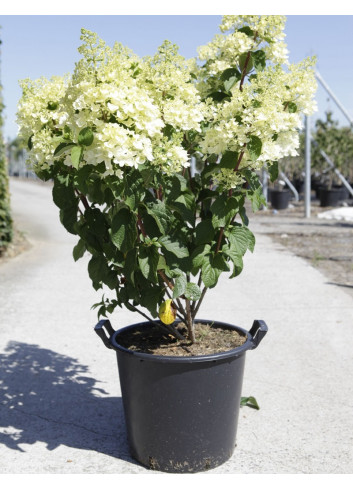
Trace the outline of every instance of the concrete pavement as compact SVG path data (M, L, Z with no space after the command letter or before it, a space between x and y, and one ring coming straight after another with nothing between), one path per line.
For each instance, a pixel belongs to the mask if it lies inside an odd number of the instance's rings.
M91 305L100 300L101 294L93 290L87 271L88 256L74 263L71 251L77 240L59 224L58 210L52 202L50 187L39 183L11 180L13 214L19 228L26 232L33 245L31 249L0 266L0 474L32 473L86 473L149 474L149 470L135 463L128 453L115 353L107 350L93 331L97 313L90 310ZM352 299L342 289L330 286L326 277L309 264L267 238L259 215L250 226L257 238L254 254L246 254L244 272L236 279L222 278L218 287L210 291L200 311L199 317L230 322L249 329L254 319L264 319L270 330L258 349L247 352L243 396L255 396L260 406L260 412L245 407L240 410L237 445L233 456L228 462L208 473L221 474L260 473L283 474L353 473L353 322ZM130 311L118 311L111 320L115 329L140 320Z

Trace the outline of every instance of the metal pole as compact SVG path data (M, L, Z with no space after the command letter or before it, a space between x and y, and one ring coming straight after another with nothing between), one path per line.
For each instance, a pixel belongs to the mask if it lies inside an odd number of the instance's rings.
M342 105L335 96L331 90L322 78L320 74L316 71L316 77L320 82L325 89L348 120L351 126L353 127L353 121Z
M298 192L294 186L286 176L283 172L280 172L280 176L285 182L294 195L296 203L297 202L299 201L299 196Z
M265 167L263 167L262 170L262 186L263 194L266 200L266 203L268 203L268 174Z
M304 193L305 203L305 217L308 218L310 217L311 207L311 148L310 141L311 143L310 128L310 117L305 115L305 189Z

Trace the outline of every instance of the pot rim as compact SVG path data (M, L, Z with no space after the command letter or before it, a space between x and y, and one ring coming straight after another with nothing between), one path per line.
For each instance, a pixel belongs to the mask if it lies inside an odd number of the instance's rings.
M208 323L212 323L218 326L223 326L228 328L235 329L241 333L247 338L244 344L230 350L211 354L194 356L169 356L154 355L150 353L145 353L129 350L118 343L117 338L121 332L133 329L140 326L152 324L148 321L136 323L116 330L109 340L112 347L115 351L124 353L138 358L141 360L145 360L163 363L183 363L206 362L213 362L243 355L248 350L254 348L253 337L248 331L238 326L232 324L219 321L215 321L202 319L196 319L194 320L203 324Z

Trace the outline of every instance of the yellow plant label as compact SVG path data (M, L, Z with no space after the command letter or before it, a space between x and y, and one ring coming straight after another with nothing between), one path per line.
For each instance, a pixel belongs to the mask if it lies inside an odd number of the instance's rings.
M176 315L176 311L175 307L172 302L172 299L169 299L164 302L161 305L159 309L159 317L162 322L167 325L172 324L175 320Z

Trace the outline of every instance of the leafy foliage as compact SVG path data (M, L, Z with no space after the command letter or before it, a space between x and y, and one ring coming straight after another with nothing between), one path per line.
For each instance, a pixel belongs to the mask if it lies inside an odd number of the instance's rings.
M22 81L23 96L20 102L18 120L22 137L28 144L30 161L40 179L54 179L53 199L59 210L60 220L67 230L79 238L72 255L76 261L86 253L91 255L87 268L93 287L113 294L113 298L104 297L97 305L99 316L109 314L117 307L125 307L152 319L157 318L160 307L166 302L187 325L189 338L194 341L193 323L207 290L215 287L224 272L232 279L242 272L244 254L254 251L255 239L248 227L246 203L256 212L264 202L259 172L266 162L270 167L272 178L278 173L277 163L272 160L295 149L297 142L295 130L304 109L310 113L315 86L311 60L282 68L287 57L283 40L284 16L225 16L220 27L222 32L233 30L230 36L221 34L205 47L199 58L204 64L191 63L179 55L177 46L165 40L153 57L140 58L118 44L110 48L92 32L82 29L83 44L79 49L81 56L71 77ZM198 159L198 172L194 175L190 170L190 158ZM168 323L168 332L176 332Z
M315 128L312 132L311 153L311 165L313 176L321 179L321 183L331 185L335 183L339 184L340 182L336 176L333 169L330 169L328 164L320 151L324 151L338 169L349 182L353 182L353 133L351 127L340 127L337 121L333 119L332 113L328 111L325 119L316 119ZM278 162L282 170L290 179L294 180L301 177L302 172L305 170L305 133L300 133L300 144L298 152L298 156L284 158Z
M2 134L3 119L2 114L4 106L2 101L1 90L2 88L0 84L0 253L5 250L12 240L13 232L10 204L10 198L8 184L7 163L6 165L5 151Z

